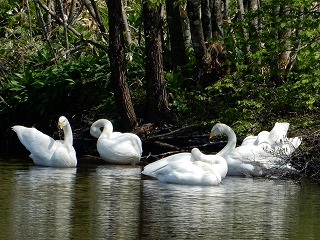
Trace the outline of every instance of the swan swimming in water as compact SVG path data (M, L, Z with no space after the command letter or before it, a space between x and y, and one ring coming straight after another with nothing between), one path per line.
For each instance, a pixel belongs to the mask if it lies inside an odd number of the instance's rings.
M194 185L216 185L220 184L221 180L226 176L228 168L227 164L224 158L220 156L216 155L208 155L204 154L197 148L193 148L190 153L180 153L169 156L149 164L143 168L142 174L158 179L160 182L177 184Z
M97 143L97 150L100 156L105 162L113 164L131 164L133 165L139 163L141 158L142 152L142 143L140 138L136 134L130 133L113 132L113 125L109 120L105 119L99 119L92 124L90 128L90 133L93 137L98 138ZM103 129L101 132L101 127Z
M276 123L273 129L269 132L263 131L257 136L250 136L244 139L240 147L236 147L236 136L233 130L228 126L224 124L218 123L211 129L210 138L216 135L222 134L226 134L228 138L228 143L217 155L224 157L228 165L228 171L227 175L240 176L246 176L250 177L255 176L264 176L268 174L274 174L286 171L294 171L296 170L285 162L290 157L293 152L301 143L301 137L287 138L287 132L289 127L289 123Z
M73 137L71 127L69 122L65 116L61 116L58 121L59 128L63 129L64 135L64 140L55 140L49 136L43 133L35 128L30 128L22 126L16 125L11 128L16 132L19 139L21 143L25 146L27 150L31 152L30 157L33 161L35 165L47 166L52 167L77 167L77 162L76 153L73 144Z

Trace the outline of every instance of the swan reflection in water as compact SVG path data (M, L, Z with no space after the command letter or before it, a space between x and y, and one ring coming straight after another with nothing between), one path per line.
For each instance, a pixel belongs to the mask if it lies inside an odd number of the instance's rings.
M13 193L12 208L14 212L12 216L12 220L13 233L15 234L14 239L23 239L27 236L31 239L67 239L70 234L72 224L71 220L72 200L74 188L74 180L76 173L76 168L54 168L34 166L27 170L16 171L15 182L15 190Z
M166 239L174 238L179 239L189 239L203 237L210 239L233 239L237 235L240 240L239 232L243 232L241 239L253 239L258 237L260 239L279 239L287 236L289 226L292 226L292 222L288 224L288 219L294 219L296 204L297 204L296 197L299 192L299 186L295 185L291 182L281 181L277 182L264 179L259 179L232 177L228 177L218 186L213 187L205 186L193 186L166 184L151 180L145 180L143 183L143 202L142 217L145 219L143 227L144 239L151 239L154 232L161 232L158 234Z
M8 239L140 239L281 239L291 239L295 238L304 239L319 239L319 232L315 226L319 225L320 206L319 201L320 192L313 189L307 191L289 181L278 181L259 178L226 177L219 186L195 186L167 184L152 180L141 180L140 167L134 166L102 165L89 168L85 167L76 169L64 169L33 167L22 170L21 165L14 171L3 171L4 180L8 180L10 192L6 195L0 192L4 202L9 205L10 209L2 207L3 218L1 232L11 236Z
M99 166L93 169L89 173L79 172L77 177L76 184L74 203L75 208L73 213L75 217L74 224L73 235L74 239L83 239L83 236L88 236L88 239L110 239L112 235L117 239L139 239L139 226L141 223L140 214L141 180L140 175L141 169L139 166L123 165L112 165L108 164Z

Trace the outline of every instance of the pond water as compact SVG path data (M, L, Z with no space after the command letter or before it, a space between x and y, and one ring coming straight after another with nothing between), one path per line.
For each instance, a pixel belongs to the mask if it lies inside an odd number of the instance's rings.
M211 187L187 186L160 183L154 180L143 180L140 175L141 167L137 166L126 166L83 164L73 169L64 169L41 167L37 167L25 159L0 159L0 239L121 239L320 239L320 187L304 181L299 185L290 181L255 178L226 177L219 186Z

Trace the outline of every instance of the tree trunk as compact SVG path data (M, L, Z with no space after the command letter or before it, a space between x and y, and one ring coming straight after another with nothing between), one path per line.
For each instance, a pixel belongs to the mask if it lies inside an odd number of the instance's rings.
M142 16L144 24L145 41L146 53L146 66L145 70L146 76L146 102L145 117L147 121L150 121L155 123L159 123L167 117L169 113L169 111L167 99L167 95L165 89L165 84L163 68L163 63L162 48L161 37L163 20L161 16L161 6L152 5L145 2L143 4L143 11Z
M187 57L185 47L183 34L181 20L180 16L179 5L174 6L174 0L166 0L167 19L169 28L169 36L171 44L171 51L173 67L181 66L185 66L187 63Z
M114 0L110 1L107 1L107 5L109 13L109 53L111 73L111 81L114 89L115 95L115 99L121 118L121 123L124 130L129 130L137 125L137 121L132 102L129 87L126 79L125 62L125 53L122 22L118 20L122 18L122 13L121 0Z
M292 31L290 28L285 28L287 29L279 29L279 39L280 41L283 40L283 45L281 46L282 48L280 49L279 66L280 71L283 73L285 72L290 62L290 57L291 51L289 50L290 46L291 43L289 39L290 39ZM280 14L283 16L290 14L290 6L286 5L285 5L280 8Z
M236 1L238 2L239 14L240 21L242 21L244 17L245 13L244 6L244 2L245 1L241 0ZM243 33L243 38L245 41L246 43L248 40L248 35L247 30L244 26L242 29ZM243 46L243 50L246 55L250 50L250 47L247 45L245 46Z
M126 45L130 45L132 44L132 40L130 31L127 19L125 7L122 2L122 22L124 31L123 35L124 33L125 42L128 44Z
M259 49L261 45L260 41L257 39L260 39L259 24L259 18L258 17L254 17L251 21L251 25L252 25L250 33L249 31L250 37L250 39L252 43L250 46L250 50L253 54L260 50ZM252 73L259 72L261 67L261 59L256 58L254 59L250 59ZM259 9L259 0L250 0L249 5L250 11L255 12Z
M191 34L192 43L195 55L196 62L198 70L198 77L201 85L207 85L209 81L208 77L209 77L210 73L208 71L211 61L210 55L207 52L205 42L202 25L201 20L201 7L200 0L187 0L187 13L189 18Z
M190 47L191 45L191 38L190 25L186 9L186 4L182 5L179 5L179 10L181 19L182 29L183 33L184 43L186 47Z
M211 17L210 0L201 0L201 19L203 28L204 38L206 42L211 38L212 38L212 32Z
M223 21L222 6L222 0L210 0L211 4L210 8L212 9L212 15L211 19L212 23L212 36L218 38L223 36L222 25Z
M188 0L187 3L187 12L190 24L190 26L192 42L195 54L196 61L198 62L198 65L202 65L202 61L203 57L205 54L205 43L202 25L201 21L200 0Z

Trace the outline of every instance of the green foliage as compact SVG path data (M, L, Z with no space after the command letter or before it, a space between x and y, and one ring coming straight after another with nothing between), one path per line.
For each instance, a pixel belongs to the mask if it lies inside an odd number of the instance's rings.
M237 11L237 1L230 1L229 13L232 21L223 23L224 36L220 39L226 54L226 59L220 62L223 74L217 76L206 86L199 85L194 53L191 47L187 48L189 65L178 69L172 69L169 57L164 56L164 64L169 70L165 73L166 85L169 96L170 107L177 112L182 122L212 124L219 121L232 125L239 132L254 131L272 122L282 120L301 121L306 116L316 116L319 112L320 59L319 34L320 30L318 9L310 7L313 1L309 0L290 1L276 0L262 1L259 10L247 11L241 20ZM34 4L30 1L32 37L30 39L30 29L25 2L3 0L0 9L0 60L11 72L0 90L0 114L3 121L31 116L46 116L66 111L86 112L90 117L100 113L109 113L115 109L109 82L109 63L105 52L101 52L95 46L85 47L71 53L69 62L64 58L55 58L66 50L62 25L56 25L47 41L36 17ZM141 1L128 1L126 11L130 27L133 44L126 49L128 82L135 106L139 109L143 106L145 94L144 87L144 40L141 32ZM106 44L89 14L83 10L72 25L82 35L82 39L69 32L68 37L70 48L76 47L83 39L92 40L106 48ZM284 70L279 62L279 55L286 50L291 50L292 65ZM103 0L98 6L104 26L108 27L108 12ZM285 14L276 15L276 10L284 7L289 4L292 8ZM296 29L286 38L279 37L289 29ZM251 23L254 18L259 18L259 29ZM169 48L166 32L164 32L165 48ZM147 2L157 5L161 2L152 0ZM305 123L310 125L308 118ZM215 38L208 41L214 42ZM163 49L166 54L168 49ZM57 60L52 62L53 57Z
M6 102L1 102L1 116L6 115L8 119L14 119L18 116L22 116L26 118L37 116L44 116L66 112L72 113L77 109L89 109L94 105L97 109L100 104L99 100L111 98L111 93L106 92L105 89L108 89L109 81L107 70L108 68L108 61L105 57L97 58L90 56L82 57L75 62L71 62L55 66L50 66L43 69L28 67L22 72L13 74L8 85L7 83L1 93ZM98 110L93 109L91 114Z

